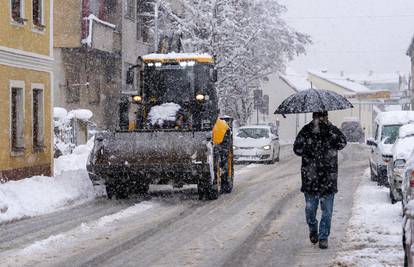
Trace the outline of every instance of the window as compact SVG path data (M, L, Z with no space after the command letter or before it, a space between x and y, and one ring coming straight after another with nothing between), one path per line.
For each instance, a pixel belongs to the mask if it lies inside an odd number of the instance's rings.
M135 20L135 0L127 0L126 2L125 13L125 17L129 18L130 19Z
M10 125L11 149L12 153L20 153L24 151L24 115L23 96L23 92L24 82L12 82L11 86L10 107L10 120L11 118Z
M137 32L137 38L138 40L142 40L144 42L149 42L149 36L151 24L153 20L153 14L154 4L152 0L139 0L138 3L138 18L139 20L137 24L138 29Z
M43 24L43 0L32 0L32 8L33 24L38 27L42 29L44 29L45 26Z
M24 23L24 21L27 21L23 18L24 16L23 10L24 12L23 4L23 0L11 0L11 16L13 20L14 21L20 23Z
M32 92L33 94L32 101L33 115L32 119L33 143L33 147L35 151L41 149L43 149L44 143L44 107L43 92L43 88L36 88L41 86L36 86L38 87L33 88Z

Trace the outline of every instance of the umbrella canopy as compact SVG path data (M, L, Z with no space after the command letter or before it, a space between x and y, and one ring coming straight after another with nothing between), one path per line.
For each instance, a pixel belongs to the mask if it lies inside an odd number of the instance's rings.
M328 90L314 89L309 89L307 90L301 91L292 95L287 98L282 102L274 113L275 114L287 114L306 113L327 111L348 109L354 106L344 97L334 92Z

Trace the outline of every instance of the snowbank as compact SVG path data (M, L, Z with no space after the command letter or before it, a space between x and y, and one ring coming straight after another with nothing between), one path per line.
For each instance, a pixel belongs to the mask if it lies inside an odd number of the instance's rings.
M71 111L67 114L66 119L69 120L73 118L81 120L86 121L90 120L93 116L93 112L87 109L77 109Z
M402 233L402 228L401 205L391 205L389 198L389 189L384 187L380 188L374 183L369 181L369 169L364 173L364 178L356 192L354 199L354 206L352 210L352 215L347 232L347 239L344 243L343 251L339 253L335 261L335 266L400 266L403 262Z
M175 121L176 119L176 115L180 108L181 108L180 105L173 103L164 103L164 104L157 106L152 107L148 115L149 120L152 125L156 125L157 124L161 126L163 125L164 121Z
M80 146L75 149L73 154L60 157L55 161L55 177L38 176L16 181L11 181L0 185L0 223L3 223L24 218L53 212L65 206L84 202L90 200L103 193L95 190L88 176L86 169L86 161L93 143L89 141L88 145Z

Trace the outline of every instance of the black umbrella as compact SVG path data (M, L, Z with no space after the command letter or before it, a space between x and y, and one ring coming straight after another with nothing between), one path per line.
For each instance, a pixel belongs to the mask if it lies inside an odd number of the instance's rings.
M314 89L307 89L309 90L300 91L292 95L287 98L282 102L274 113L275 114L280 114L284 115L287 114L306 113L327 111L348 109L354 106L344 97L334 92L328 90Z

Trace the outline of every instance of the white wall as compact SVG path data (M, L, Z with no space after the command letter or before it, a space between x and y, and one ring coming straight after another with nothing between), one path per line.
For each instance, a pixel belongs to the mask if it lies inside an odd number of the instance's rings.
M269 77L269 81L265 82L261 85L263 90L263 95L269 95L269 115L267 116L259 115L259 123L267 122L271 122L275 124L279 120L279 137L282 142L293 142L298 132L303 126L305 123L305 114L297 115L287 115L285 119L280 115L273 114L276 109L283 101L285 99L296 92L282 80L281 80L277 74L274 74ZM252 115L249 119L249 124L257 124L257 116L255 110ZM307 115L308 122L311 115Z

